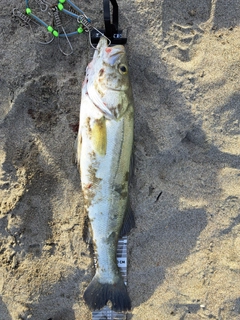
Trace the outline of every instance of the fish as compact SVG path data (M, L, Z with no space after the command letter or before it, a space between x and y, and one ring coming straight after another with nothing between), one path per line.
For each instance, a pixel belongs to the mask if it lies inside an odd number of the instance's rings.
M92 241L97 261L95 275L85 291L83 297L90 310L99 310L109 303L113 311L120 312L126 312L131 310L131 301L117 265L116 252L119 237L127 234L135 225L133 212L130 206L129 195L129 181L131 174L132 153L133 145L134 115L133 96L130 81L125 47L121 45L109 46L106 38L102 37L99 41L92 60L87 66L85 78L83 82L80 110L80 118L78 134L76 142L76 158L80 172L81 184L85 206L91 227Z

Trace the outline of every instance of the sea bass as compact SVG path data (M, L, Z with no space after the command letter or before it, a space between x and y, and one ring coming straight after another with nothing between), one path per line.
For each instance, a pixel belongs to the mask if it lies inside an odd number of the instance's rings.
M80 122L77 143L77 161L80 167L81 185L85 202L85 207L91 224L93 243L97 260L96 274L87 288L84 294L85 301L91 310L97 310L103 307L110 301L114 311L126 311L131 309L131 302L124 283L117 266L116 257L117 244L119 237L129 232L134 225L133 214L129 206L128 191L131 158L133 143L133 130L134 114L132 93L129 79L126 55L124 46L120 45L109 47L106 40L103 36L99 42L92 61L88 65L85 79L83 83L80 113Z

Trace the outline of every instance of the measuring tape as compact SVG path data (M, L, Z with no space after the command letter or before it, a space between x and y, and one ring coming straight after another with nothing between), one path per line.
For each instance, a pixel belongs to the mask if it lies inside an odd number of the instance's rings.
M125 236L120 239L119 238L117 249L117 264L118 266L124 281L125 285L127 285L127 236ZM107 306L104 307L104 308L98 311L96 311L92 312L92 320L126 320L126 314L120 313L115 312L112 310Z

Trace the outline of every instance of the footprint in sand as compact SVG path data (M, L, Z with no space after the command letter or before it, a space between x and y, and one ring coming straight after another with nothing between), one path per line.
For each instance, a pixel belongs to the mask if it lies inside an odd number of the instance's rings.
M168 35L165 39L165 48L167 51L169 53L174 57L184 62L190 61L192 59L194 52L194 45L199 42L202 36L203 32L203 31L200 27L186 26L177 24L173 24L170 29Z
M216 13L225 5L221 1L215 0L208 0L206 1L200 1L197 6L192 6L191 2L177 3L172 7L172 10L164 11L164 5L163 8L163 17L165 18L163 21L163 31L164 45L167 55L170 55L174 58L184 62L189 62L197 53L196 46L194 45L198 44L205 33L218 28L219 23L216 19ZM227 12L232 11L233 7L229 4Z

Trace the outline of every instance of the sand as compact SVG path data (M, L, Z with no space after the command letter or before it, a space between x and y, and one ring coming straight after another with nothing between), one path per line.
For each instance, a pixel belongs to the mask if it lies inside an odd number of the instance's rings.
M127 47L131 79L135 101L135 168L130 190L131 200L136 219L136 227L129 236L128 255L128 289L134 310L126 318L136 320L196 320L201 319L240 320L240 188L240 126L239 78L240 70L240 6L238 0L188 0L184 1L156 0L119 0L121 26L129 31ZM94 272L90 252L82 238L83 216L83 202L78 171L72 160L78 122L81 88L86 66L91 59L92 51L89 46L87 35L81 35L70 39L74 50L73 55L65 56L59 51L57 39L45 46L37 43L38 30L33 25L33 32L11 13L17 1L2 0L0 16L0 51L1 61L0 94L0 320L30 319L35 320L91 320L91 314L83 300L83 293ZM76 4L93 20L96 27L103 27L102 1L74 0ZM17 4L20 11L24 11L24 0ZM36 1L29 2L36 7ZM67 26L72 29L71 20Z

